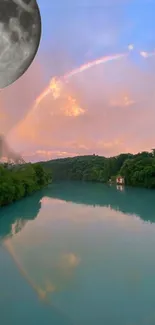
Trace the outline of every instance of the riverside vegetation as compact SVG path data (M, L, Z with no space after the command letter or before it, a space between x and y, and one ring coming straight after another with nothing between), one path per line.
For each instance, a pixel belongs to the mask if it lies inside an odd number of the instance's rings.
M28 163L28 164L13 166L6 164L1 164L0 167L0 206L8 205L8 204L18 200L38 190L47 185L51 181L51 177L49 175L39 163L33 164Z
M95 155L81 156L70 158L57 159L33 164L30 163L19 166L10 166L6 164L0 166L0 206L3 206L13 202L34 192L49 184L51 180L55 181L60 180L76 180L107 183L111 179L114 183L117 176L120 175L125 178L125 184L129 186L133 186L149 188L155 188L155 156L154 152L142 152L135 155L131 154L123 154L113 157L107 158Z
M78 180L89 181L102 182L107 183L110 179L115 182L116 177L119 175L123 176L125 179L125 184L129 186L133 186L149 188L155 188L155 150L152 152L142 152L134 155L132 154L121 154L117 156L108 158L103 157L95 155L85 156L79 156L71 158L58 159L40 163L49 173L52 172L52 180Z

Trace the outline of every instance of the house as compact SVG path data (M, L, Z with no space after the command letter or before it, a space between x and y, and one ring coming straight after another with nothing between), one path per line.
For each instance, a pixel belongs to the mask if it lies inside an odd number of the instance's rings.
M124 185L125 181L124 177L120 176L117 176L116 180L116 184L120 185Z

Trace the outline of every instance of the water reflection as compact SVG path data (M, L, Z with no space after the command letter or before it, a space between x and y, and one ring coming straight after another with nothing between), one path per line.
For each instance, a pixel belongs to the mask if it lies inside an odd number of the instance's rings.
M80 310L86 306L88 301L93 306L88 308L91 316L88 323L92 325L98 313L102 314L103 308L99 305L103 299L107 307L113 305L113 314L115 315L115 308L121 308L117 303L117 293L122 304L130 305L134 314L136 296L140 302L143 288L152 288L152 302L154 296L153 285L148 281L153 281L155 265L154 257L155 233L155 227L149 223L155 223L154 198L155 192L146 190L124 188L124 192L112 186L108 186L100 184L75 183L60 183L54 184L28 198L0 210L0 232L1 242L17 266L23 277L44 306L57 307L62 307L64 313L69 307L72 317L70 322L73 323L76 298L79 302ZM77 324L85 322L76 309L76 313L81 319ZM96 306L95 298L100 296ZM139 305L137 310L141 310ZM70 324L67 319L66 324ZM107 319L105 315L105 324Z
M122 191L126 190L124 189L126 188L122 185L118 185L116 186L117 190Z
M148 221L151 223L155 223L155 206L154 202L155 198L155 191L142 189L120 188L113 186L108 186L100 184L84 183L68 183L64 182L55 184L43 190L12 205L0 209L0 238L13 235L21 230L29 220L34 220L37 216L41 208L41 204L50 202L50 198L55 198L60 205L63 202L73 202L77 204L83 204L89 206L109 207L115 211L119 211L125 214L129 214L139 216L144 221Z
M49 231L52 220L60 221L64 219L66 215L69 220L76 221L76 223L86 223L96 220L107 219L121 222L122 227L124 225L129 229L139 230L139 222L137 226L130 215L139 216L143 221L155 222L154 201L155 192L145 190L133 189L125 189L122 191L117 187L98 184L77 183L57 183L37 193L32 196L0 210L1 215L0 222L0 235L3 243L12 257L22 274L33 288L37 294L39 298L47 302L50 301L49 296L64 289L74 277L74 272L80 263L81 257L69 248L63 248L63 244L56 248L53 255L52 242L53 230ZM96 207L104 208L101 214L98 209L92 214L91 206ZM78 204L78 207L70 205L64 207L65 202L70 202ZM37 224L31 224L27 222L34 220L38 215ZM42 206L44 213L44 220L41 212L41 219L39 217ZM25 229L20 237L20 232ZM82 208L83 205L88 208ZM109 207L110 209L110 218L109 215Z
M74 275L74 271L80 262L80 258L73 253L62 254L58 253L56 258L52 256L50 252L43 249L40 251L40 255L38 255L38 251L36 247L34 253L33 251L35 246L31 245L32 251L30 253L28 242L26 243L24 240L24 245L26 245L27 254L30 256L26 256L26 251L19 245L22 244L22 239L18 238L12 240L8 239L3 241L3 246L7 249L14 261L22 275L33 289L36 293L39 299L49 305L52 303L51 298L52 294L61 291L65 290L66 287L71 280ZM34 259L32 263L32 258Z
M49 197L64 200L67 202L74 202L78 204L83 204L92 206L109 207L115 211L119 211L125 214L129 214L139 216L142 220L147 221L154 223L155 221L155 203L154 205L155 197L155 191L152 190L127 188L124 187L123 191L114 186L105 185L101 184L87 183L80 183L76 182L74 183L68 183L68 185L65 183L55 185L53 189L48 188L46 192L46 196Z
M0 208L0 237L1 239L15 234L19 232L26 225L27 221L34 220L37 216L41 207L41 202L40 200L43 194L42 192L38 192L31 196L32 197L27 197L22 200L19 201L14 204L9 205L8 207Z

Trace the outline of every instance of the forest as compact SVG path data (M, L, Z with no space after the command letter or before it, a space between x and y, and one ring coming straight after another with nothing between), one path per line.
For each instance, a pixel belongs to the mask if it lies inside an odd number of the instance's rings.
M29 163L27 164L21 165L17 165L1 164L0 167L0 206L4 206L9 204L22 198L29 195L45 186L49 183L51 182L51 178L48 173L44 169L42 165L38 163L33 164Z
M134 155L132 154L121 154L117 156L108 158L95 155L83 156L79 156L71 158L66 158L58 159L36 163L28 163L21 165L16 165L0 164L0 206L3 206L25 197L47 185L52 181L63 180L67 180L108 183L111 179L113 183L118 175L123 176L125 180L125 185L135 187L143 187L152 189L155 188L155 156L154 151L150 153L145 151Z
M120 154L120 155L108 158L100 156L95 155L85 156L79 156L71 158L65 158L52 160L45 162L41 162L41 165L50 173L52 173L52 180L72 180L91 181L107 183L110 179L115 181L115 178L119 175L123 176L125 180L125 185L129 186L133 186L149 188L155 188L155 156L154 152L143 152L135 154Z

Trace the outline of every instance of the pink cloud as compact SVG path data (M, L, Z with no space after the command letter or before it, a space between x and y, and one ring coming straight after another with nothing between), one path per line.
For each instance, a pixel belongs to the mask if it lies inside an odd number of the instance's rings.
M7 134L15 124L16 125L27 113L33 102L38 95L41 91L45 83L44 78L44 74L42 66L38 58L36 58L30 67L23 76L10 86L0 91L0 111L5 115L5 119L0 125L2 124L1 131Z
M94 153L107 156L115 155L121 152L135 152L143 150L149 150L154 146L155 130L154 126L155 114L154 106L155 102L154 88L155 78L154 73L149 73L135 66L129 57L119 61L111 62L104 65L97 66L72 78L69 83L65 85L64 92L65 96L55 99L49 94L39 105L37 109L33 115L30 110L11 132L8 136L9 141L16 150L23 152L28 152L29 159L50 159L55 157L70 156L81 154L92 154ZM74 97L78 106L83 109L83 114L66 114L66 105L69 105L70 112L74 112L74 102L67 102L68 95ZM150 65L154 65L154 58L151 58Z

